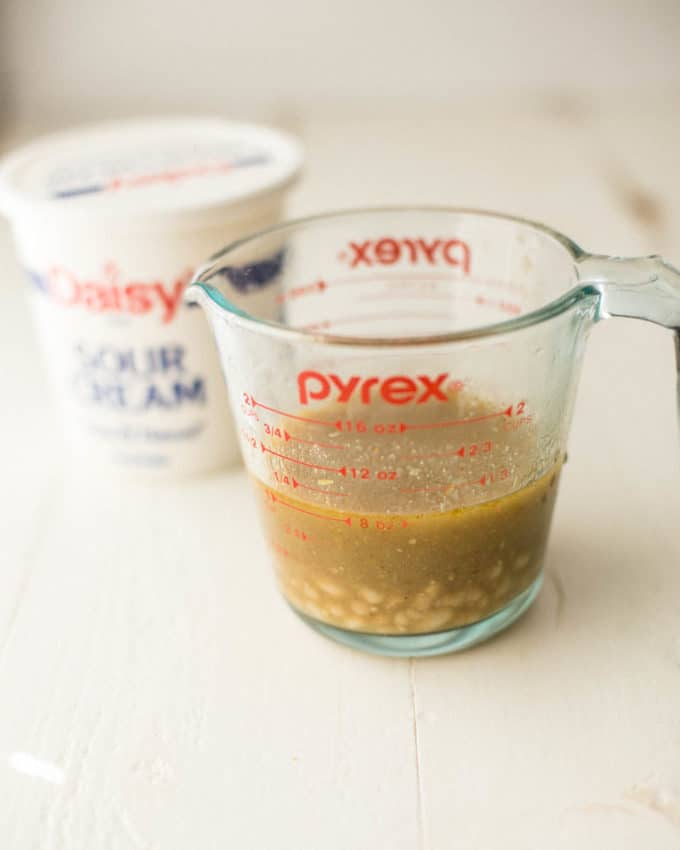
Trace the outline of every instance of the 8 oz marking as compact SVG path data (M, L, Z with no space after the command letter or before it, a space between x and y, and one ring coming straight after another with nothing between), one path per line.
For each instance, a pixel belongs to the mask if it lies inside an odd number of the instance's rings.
M374 529L380 531L387 531L399 528L408 528L408 521L405 519L392 520L386 519L377 519L362 517L359 520L359 527L363 529Z
M272 510L276 510L276 505L281 505L306 515L329 521L343 523L348 525L352 525L352 518L349 516L342 518L334 517L308 510L284 501L272 490L265 488L264 492L267 499L272 503L270 507Z
M408 520L401 518L390 519L386 518L378 518L367 516L355 516L335 517L311 511L285 501L272 490L264 487L264 493L268 508L274 512L279 505L309 516L350 526L355 525L362 529L385 531L407 528L409 524Z

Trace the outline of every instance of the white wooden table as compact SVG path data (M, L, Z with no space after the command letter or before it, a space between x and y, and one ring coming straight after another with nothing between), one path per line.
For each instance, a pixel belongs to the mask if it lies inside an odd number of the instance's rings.
M518 625L486 645L463 654L415 662L379 659L344 649L309 632L278 599L242 470L175 487L128 489L76 475L61 465L58 437L8 232L1 230L0 345L2 404L0 415L0 846L5 850L370 850L677 850L680 846L680 473L671 335L653 326L619 320L603 323L592 334L547 563L548 579L536 605ZM376 118L364 107L292 121L307 139L311 164L295 202L295 213L356 204L424 201L494 208L545 220L594 251L634 254L658 250L680 263L680 102L670 97L598 105L576 100L488 102L442 109L393 107Z

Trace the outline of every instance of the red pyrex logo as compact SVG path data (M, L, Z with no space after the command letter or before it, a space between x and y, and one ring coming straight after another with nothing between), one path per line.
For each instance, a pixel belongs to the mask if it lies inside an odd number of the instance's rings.
M184 271L174 282L167 284L161 280L139 281L124 281L119 268L112 262L103 267L101 279L83 279L64 267L52 266L46 276L31 272L34 285L63 307L79 308L96 313L113 313L132 315L143 315L156 311L162 323L169 323L175 318L184 291L191 278L191 270Z
M401 405L413 402L421 404L431 399L446 402L447 398L443 385L449 377L448 373L441 373L435 379L425 375L419 375L414 378L403 375L396 375L383 378L375 376L365 377L353 375L346 379L332 373L324 374L311 369L298 373L298 387L300 404L307 405L312 400L323 400L334 394L333 400L340 403L346 403L353 399L357 399L363 404L369 404L377 397L391 405Z
M434 265L441 264L460 268L467 274L470 268L470 246L460 239L433 238L427 239L422 237L412 238L401 238L385 237L375 240L349 241L347 247L340 255L340 259L347 260L350 268L369 267L376 265L393 265L399 262Z

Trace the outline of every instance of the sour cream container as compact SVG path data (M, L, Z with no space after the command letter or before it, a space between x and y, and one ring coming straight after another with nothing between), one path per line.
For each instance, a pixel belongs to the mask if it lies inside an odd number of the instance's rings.
M183 303L182 294L196 266L227 243L281 220L287 193L302 166L302 152L296 140L273 129L207 118L193 118L111 123L49 136L11 153L0 165L0 210L10 218L19 257L27 272L36 325L72 455L84 461L137 471L144 476L165 473L178 476L210 471L237 460L238 450L216 349L201 310ZM274 294L267 287L281 263L280 253L260 258L263 273L251 277L274 312Z

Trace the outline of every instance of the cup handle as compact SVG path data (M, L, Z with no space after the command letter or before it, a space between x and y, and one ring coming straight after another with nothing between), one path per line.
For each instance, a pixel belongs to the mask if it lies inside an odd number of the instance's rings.
M633 258L583 254L577 261L577 270L583 286L595 288L600 294L598 313L601 318L613 316L635 318L652 322L674 331L677 374L678 417L680 422L680 271L657 255Z
M652 322L680 333L680 272L658 255L632 258L585 254L576 260L580 282L598 290L600 294L599 316L603 318L612 316L635 318Z

